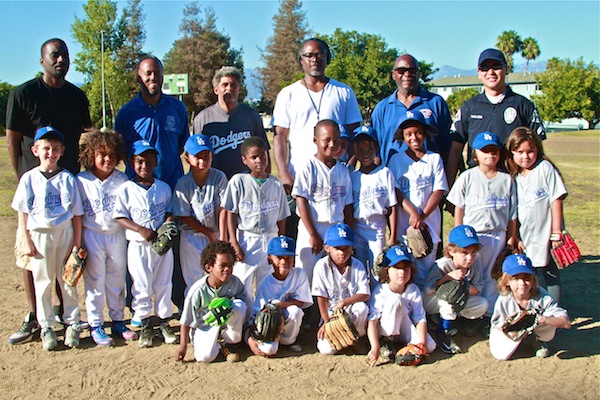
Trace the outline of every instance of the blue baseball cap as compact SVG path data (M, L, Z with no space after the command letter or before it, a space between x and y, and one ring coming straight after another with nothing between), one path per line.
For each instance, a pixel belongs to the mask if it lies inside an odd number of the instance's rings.
M195 155L203 151L207 150L213 152L212 142L211 144L210 138L202 134L196 134L189 137L186 141L184 147L184 151L191 155Z
M353 131L354 136L353 140L357 140L360 136L365 136L369 138L377 143L378 142L376 130L371 126L367 125L363 125L358 127Z
M158 154L157 150L152 146L151 147L150 142L149 142L145 140L138 140L133 143L132 148L132 155L139 155L147 151L152 151Z
M294 239L286 236L279 236L272 238L268 245L268 254L278 256L295 256L295 249L296 245Z
M394 245L387 250L384 256L383 266L393 266L403 261L408 261L414 263L412 256L406 246L402 245Z
M346 224L337 224L332 226L326 231L325 236L324 243L329 246L335 247L348 246L354 246L354 234L351 228Z
M487 146L491 145L502 149L502 145L499 137L495 134L488 131L485 131L478 134L475 138L472 144L471 148L480 150Z
M523 273L528 274L534 275L534 269L531 261L528 257L523 254L514 254L507 256L502 265L502 272L512 276Z
M479 57L478 64L476 65L480 66L487 60L492 60L500 62L503 66L506 66L507 64L504 54L499 50L494 48L488 48L481 53Z
M449 235L449 243L455 244L457 246L464 248L476 244L481 246L479 241L478 236L474 228L468 225L459 225L452 229Z
M340 135L340 139L346 138L347 139L352 140L352 136L351 133L349 133L345 125L341 124L339 124Z
M415 121L420 123L426 131L430 134L437 133L437 129L434 127L426 123L425 118L421 112L417 111L407 111L405 115L401 117L399 122L398 129L402 130L408 126L411 122Z
M34 142L41 139L53 139L58 140L62 143L64 143L64 136L55 128L51 126L45 126L38 129L37 130L34 137Z

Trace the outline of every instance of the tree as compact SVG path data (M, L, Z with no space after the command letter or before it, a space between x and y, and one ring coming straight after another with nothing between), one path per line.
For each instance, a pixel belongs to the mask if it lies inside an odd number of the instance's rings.
M89 98L91 119L94 125L99 125L102 118L102 70L101 31L104 31L104 58L105 98L107 106L107 126L113 126L117 112L132 96L138 89L131 85L132 79L132 71L138 63L145 36L142 25L143 20L142 9L138 0L130 0L122 18L117 23L117 2L102 0L90 0L82 6L86 17L82 18L75 16L75 21L71 26L72 33L75 40L81 44L82 51L77 54L74 62L76 69L86 75L83 89Z
M526 60L526 64L525 73L529 72L528 71L528 66L530 61L535 59L541 54L538 43L533 37L529 37L524 39L522 43L521 54Z
M428 83L433 79L432 75L439 71L439 68L433 68L434 62L429 63L424 60L419 60L419 67L420 83L422 87L428 90L432 86Z
M332 35L321 35L319 36L329 44L333 59L327 68L327 75L350 86L355 92L363 117L368 117L378 101L394 90L395 86L391 76L391 71L398 53L396 49L388 49L387 45L383 38L379 35L351 31L345 32L338 27Z
M476 89L472 88L464 88L466 89L461 89L453 93L448 97L446 101L449 107L451 115L455 115L458 111L464 102L465 102L479 93Z
M223 66L229 65L237 67L243 73L243 63L240 50L230 48L230 37L217 31L215 14L212 8L208 7L204 9L204 19L201 14L202 10L198 2L187 4L184 10L184 16L179 30L183 37L176 40L171 48L164 58L165 73L187 73L190 93L181 97L190 115L216 102L216 96L213 90L212 79L216 70ZM241 92L240 97L245 97L245 87Z
M537 75L536 80L543 94L533 95L532 98L536 103L543 120L558 122L563 119L573 117L578 117L588 121L591 129L600 121L600 71L592 63L586 64L582 58L576 60L552 58L547 62L546 71Z
M0 132L4 132L6 125L6 111L7 103L10 91L16 87L6 82L0 81Z
M302 73L297 57L298 49L309 33L305 19L306 15L301 9L302 3L298 0L279 0L279 10L273 18L274 33L268 40L266 49L262 51L261 57L264 67L258 69L258 74L261 81L262 106L268 111L272 110L277 95L282 88L297 80Z
M513 54L520 52L522 47L522 43L520 35L516 31L512 30L507 30L509 31L504 31L498 36L497 40L496 47L503 52L506 58L508 68L510 73L513 71Z

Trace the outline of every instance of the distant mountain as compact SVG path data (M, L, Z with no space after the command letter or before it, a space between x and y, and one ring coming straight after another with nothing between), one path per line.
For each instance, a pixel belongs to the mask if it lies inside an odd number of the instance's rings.
M439 67L439 71L432 75L433 79L437 79L446 77L477 76L477 69L463 69L457 68L450 66L444 65ZM528 72L541 72L545 71L546 67L546 61L530 62ZM514 66L513 72L525 72L526 63L522 63Z

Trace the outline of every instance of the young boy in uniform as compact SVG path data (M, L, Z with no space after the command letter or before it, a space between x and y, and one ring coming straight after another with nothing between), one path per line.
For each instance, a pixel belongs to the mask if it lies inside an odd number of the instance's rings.
M476 320L482 317L488 307L488 301L480 294L484 284L483 273L477 254L481 246L475 229L468 225L460 225L452 229L448 237L449 242L443 251L444 257L438 259L427 279L423 303L428 314L439 314L439 321L436 333L438 345L443 352L451 354L462 351L453 338L457 333L454 323L458 316L471 320ZM451 304L435 296L436 289L442 284L451 280L460 280L465 279L469 286L469 297L464 307L460 312L456 312Z
M312 286L312 295L316 296L318 307L323 324L317 332L317 348L321 354L332 354L336 352L325 337L325 330L324 325L336 309L344 309L353 321L360 338L366 336L366 325L369 309L366 303L369 299L371 293L368 280L368 276L361 262L352 256L354 245L354 235L352 229L347 224L337 224L330 227L325 234L325 251L329 254L318 261L314 268L314 274Z
M62 266L71 251L77 252L81 245L82 219L83 209L75 177L69 172L58 166L58 162L64 151L64 136L51 125L37 129L31 151L40 160L40 166L25 173L20 180L11 205L19 213L19 230L22 234L25 253L30 257L30 267L33 274L36 299L36 313L38 322L41 328L41 336L43 348L48 351L57 348L57 337L52 327L55 320L51 299L52 282L56 279L62 293L62 303L64 308L63 321L68 324L64 338L64 344L69 347L79 346L80 324L80 314L76 287L68 286L62 279Z
M294 267L295 249L295 242L292 238L285 236L274 237L269 243L268 250L268 261L273 267L274 272L264 279L257 291L249 323L254 320L254 316L260 312L266 303L273 303L284 309L285 320L283 330L279 339L272 342L264 342L256 340L250 336L247 341L250 348L254 354L264 356L271 356L277 353L280 343L295 352L301 352L301 346L295 343L301 328L305 309L313 304L310 287L305 271Z
M173 199L173 215L180 218L181 241L180 246L180 258L182 271L186 286L185 294L194 283L205 275L204 269L198 262L201 256L202 251L209 242L226 238L225 211L220 207L221 199L224 195L227 185L227 178L223 172L211 167L213 156L213 148L209 138L205 135L197 134L189 137L184 146L185 156L190 168L189 172L178 180L175 189Z
M298 229L296 267L305 269L311 283L314 265L322 255L323 245L323 238L328 228L334 224L345 223L353 225L352 198L352 185L348 169L340 163L335 160L334 155L339 145L340 137L339 125L333 120L328 119L319 121L314 130L314 142L317 147L317 152L297 175L292 192L297 204L297 212L300 218Z
M194 348L194 357L197 362L211 362L218 356L220 347L227 361L232 362L240 361L236 350L237 344L242 340L242 331L246 313L246 302L244 285L238 278L232 275L235 258L235 250L229 242L221 241L215 241L208 244L202 252L201 263L208 274L192 285L185 299L184 306L180 321L180 344L175 355L176 361L183 361L186 355L188 342L191 341ZM219 311L211 306L215 300L221 303L230 303L229 307L216 317Z
M131 325L142 327L139 339L139 347L151 347L155 331L149 322L152 312L152 299L154 296L154 310L160 320L159 329L165 343L175 343L177 339L169 324L169 320L172 315L171 292L172 294L173 254L171 249L162 256L153 251L151 244L156 237L158 228L166 221L172 221L170 213L171 190L167 183L154 178L152 174L157 163L157 152L146 140L139 140L133 143L133 153L130 161L136 176L121 185L114 208L113 217L126 231L126 237L129 241L127 253L128 269L133 281L131 290L133 295L132 306L134 313Z
M250 137L243 142L241 146L242 162L249 168L250 172L240 173L233 176L229 182L224 196L222 200L222 207L227 210L227 220L229 240L236 252L236 264L233 272L244 284L246 289L247 311L250 312L252 305L252 292L253 282L256 277L256 288L270 272L266 251L269 241L274 237L285 232L285 220L290 214L285 191L279 179L268 173L268 157L266 144L260 137Z

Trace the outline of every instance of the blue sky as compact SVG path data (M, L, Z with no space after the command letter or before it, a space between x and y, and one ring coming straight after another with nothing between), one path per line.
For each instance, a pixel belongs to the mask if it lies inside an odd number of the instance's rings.
M409 52L418 58L434 62L436 66L448 65L465 69L474 68L480 51L495 44L497 36L504 30L515 29L523 38L531 36L537 39L541 49L540 61L555 57L576 59L582 56L586 62L600 63L600 2L594 1L423 1L334 1L304 0L303 5L311 31L329 35L337 28L381 35L390 47ZM49 37L59 37L67 41L73 59L80 47L72 38L70 28L75 16L83 17L83 1L10 1L0 0L0 13L2 20L0 27L0 53L4 54L0 69L0 80L16 85L30 79L41 69L39 63L39 46ZM221 1L200 2L215 9L218 28L230 36L233 48L242 48L246 68L260 67L260 48L264 48L268 37L272 35L272 18L279 8L276 1ZM185 1L148 0L143 2L146 19L147 38L144 49L162 58L179 36L178 30ZM73 82L82 83L84 78L73 66L67 78ZM523 60L519 55L514 61L520 64ZM119 1L119 9L127 3Z

